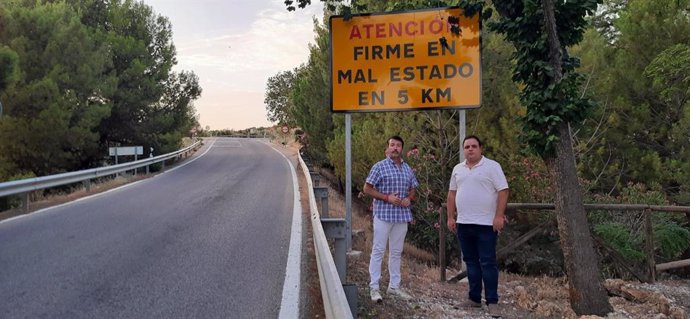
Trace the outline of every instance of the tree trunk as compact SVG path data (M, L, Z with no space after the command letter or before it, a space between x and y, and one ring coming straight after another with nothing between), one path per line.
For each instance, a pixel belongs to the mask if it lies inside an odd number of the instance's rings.
M555 191L555 208L562 250L564 255L565 266L569 283L569 296L572 309L579 315L595 315L604 316L612 310L607 293L602 284L600 276L600 270L583 202L583 197L578 179L568 122L561 122L559 129L559 135L560 139L556 147L555 157L548 158L546 162ZM544 22L544 30L547 36L549 48L549 61L554 71L552 82L556 84L560 82L563 76L562 59L562 48L559 40L553 0L543 0Z
M593 242L583 202L583 198L576 172L575 161L568 125L565 123L560 126L560 140L557 146L555 158L547 160L547 164L552 184L555 189L555 207L562 250L564 255L565 267L569 284L569 296L572 309L579 315L595 315L604 316L612 310L606 291L601 282L598 258L593 246Z

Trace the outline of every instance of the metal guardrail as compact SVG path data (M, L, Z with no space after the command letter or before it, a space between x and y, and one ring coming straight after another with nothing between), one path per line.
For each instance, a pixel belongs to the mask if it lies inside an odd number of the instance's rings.
M317 206L312 179L306 164L299 153L299 161L308 184L311 219L313 238L320 284L325 314L327 318L344 319L353 318L343 286L326 238Z
M109 166L72 172L69 172L41 177L29 178L0 183L0 197L21 194L27 194L33 191L79 182L89 181L96 178L116 174L146 166L167 160L184 154L200 146L202 142L199 140L188 147L174 152L131 162ZM25 206L29 203L26 201Z

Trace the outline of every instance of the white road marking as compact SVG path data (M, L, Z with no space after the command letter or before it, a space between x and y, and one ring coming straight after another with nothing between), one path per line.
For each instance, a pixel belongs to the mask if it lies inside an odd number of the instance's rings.
M300 306L301 263L302 220L300 199L297 175L294 167L290 160L282 153L275 149L271 148L285 158L290 167L293 181L293 192L294 196L293 203L293 215L289 249L282 295L282 299L278 318L285 319L299 318Z

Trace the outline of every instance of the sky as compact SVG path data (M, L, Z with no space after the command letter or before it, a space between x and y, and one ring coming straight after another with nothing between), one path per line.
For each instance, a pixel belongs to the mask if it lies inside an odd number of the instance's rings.
M282 0L142 0L157 13L168 18L172 24L173 40L177 50L177 64L173 71L193 71L199 78L202 94L194 103L201 127L214 130L225 129L241 129L276 125L267 120L264 98L267 79L283 71L292 70L308 60L309 44L314 44L313 17L321 20L323 7L320 1L312 1L312 6L288 13Z

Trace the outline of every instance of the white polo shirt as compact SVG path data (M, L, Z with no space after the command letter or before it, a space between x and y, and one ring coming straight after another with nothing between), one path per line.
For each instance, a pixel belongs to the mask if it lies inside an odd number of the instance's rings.
M496 212L498 196L498 192L508 188L508 184L505 176L499 163L483 156L479 162L470 169L467 165L466 160L454 167L450 180L449 191L456 191L456 196L455 200L457 212L457 218L456 222L462 224L493 225L493 221Z

